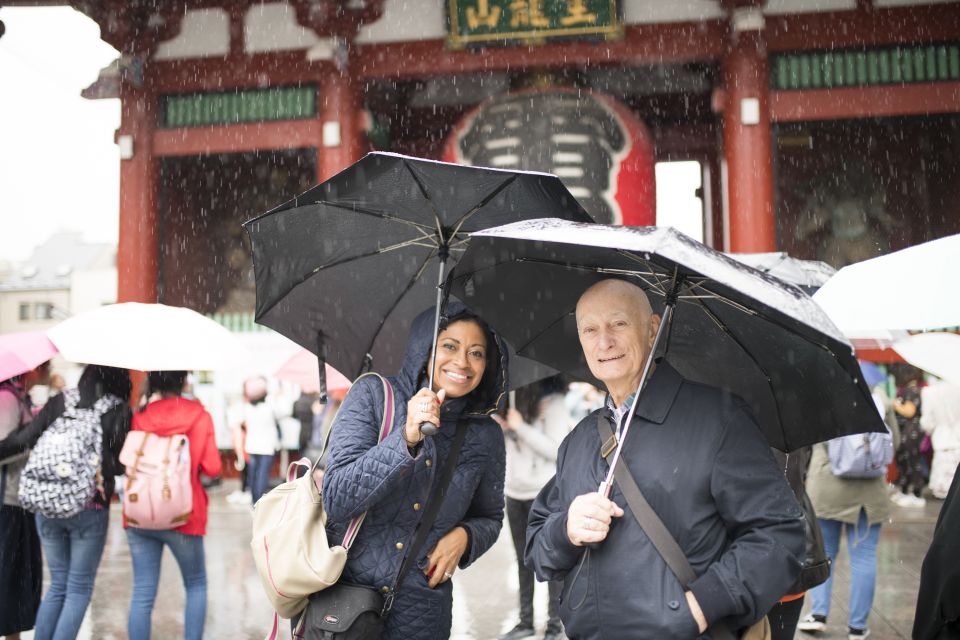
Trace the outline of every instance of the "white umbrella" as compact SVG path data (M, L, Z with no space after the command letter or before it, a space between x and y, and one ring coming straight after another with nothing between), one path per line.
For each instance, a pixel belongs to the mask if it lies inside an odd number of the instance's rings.
M960 384L960 335L942 332L935 332L914 335L899 341L893 345L894 350L902 356L907 362L944 380Z
M209 370L240 365L249 359L249 354L241 342L229 331L214 321L190 309L159 304L121 303L102 307L74 316L49 330L48 335L63 357L76 362L95 364L145 371L172 370Z
M844 267L814 294L814 299L847 336L856 331L869 332L875 330L930 330L960 325L960 298L957 280L960 271L957 258L960 254L960 234L917 245L900 251Z

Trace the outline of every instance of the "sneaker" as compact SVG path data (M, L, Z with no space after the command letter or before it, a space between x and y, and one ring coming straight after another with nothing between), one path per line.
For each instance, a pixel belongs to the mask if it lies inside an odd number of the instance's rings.
M903 493L899 490L890 495L890 499L895 505L902 507L908 507L908 495Z
M861 640L866 638L871 634L868 628L859 629L852 627L848 627L848 640Z
M568 640L566 634L561 630L547 630L544 635L543 640Z
M911 508L924 508L926 504L926 500L924 498L920 497L910 494L905 496L905 502L904 506Z
M243 491L235 490L226 496L227 503L236 504L249 504L252 499L250 491Z
M518 625L508 632L500 636L498 640L520 640L524 638L534 637L535 633L533 628L519 623Z
M826 627L826 616L818 614L812 614L812 612L798 622L797 629L806 633L818 633L824 631Z

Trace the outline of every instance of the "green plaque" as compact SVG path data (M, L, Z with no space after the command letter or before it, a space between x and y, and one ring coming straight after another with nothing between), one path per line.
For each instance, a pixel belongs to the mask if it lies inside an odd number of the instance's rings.
M623 30L618 11L617 0L448 0L449 33L448 42L452 48L461 48L472 45L501 45L519 42L536 43L558 38L592 38L601 37L610 39L622 37Z

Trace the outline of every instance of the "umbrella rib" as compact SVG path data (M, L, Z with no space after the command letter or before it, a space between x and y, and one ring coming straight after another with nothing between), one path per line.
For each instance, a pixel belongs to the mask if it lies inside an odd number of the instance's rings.
M401 291L387 311L382 317L367 346L364 353L372 353L374 343L385 325L387 320L407 293L408 293L419 280L430 261L437 253L431 252L422 263L405 288Z
M696 302L704 311L718 326L725 334L731 338L750 359L763 375L770 390L772 397L776 397L775 391L769 374L752 353L736 335L702 301L698 299ZM778 421L782 432L783 419L779 403L774 401L774 405ZM717 300L726 301L724 298L718 297ZM785 447L787 442L784 442Z
M425 186L421 181L418 175L414 172L408 161L404 159L403 165L411 176L424 198L429 204L433 212L438 237L440 246L446 244L446 240L443 236L443 231L439 213L433 201L427 191Z
M365 208L341 203L333 201L319 200L315 204L323 204L335 208L351 212L369 216L388 221L397 222L414 227L426 235L432 235L433 227L394 215Z
M413 242L386 248L382 248L365 253L349 257L336 261L318 266L292 284L282 292L282 294L277 295L275 300L272 304L257 315L257 319L263 318L283 299L299 286L321 271L352 262L379 255L393 249L410 244L415 244L418 246L424 246ZM425 246L429 249L434 250L435 246ZM427 260L434 255L432 251Z
M512 174L493 190L470 210L463 215L453 226L453 232L450 236L456 235L469 218L476 213L515 181L517 177L516 174Z

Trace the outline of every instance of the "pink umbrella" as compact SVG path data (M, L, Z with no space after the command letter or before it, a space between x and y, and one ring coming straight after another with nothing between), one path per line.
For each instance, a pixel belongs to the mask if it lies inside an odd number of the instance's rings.
M43 331L32 331L0 335L0 381L28 372L52 358L58 351L54 345Z
M297 384L305 393L314 393L319 391L319 378L317 357L309 351L302 349L292 357L275 372L274 377ZM347 390L352 385L351 381L327 363L326 368L326 379L327 389L330 393Z

